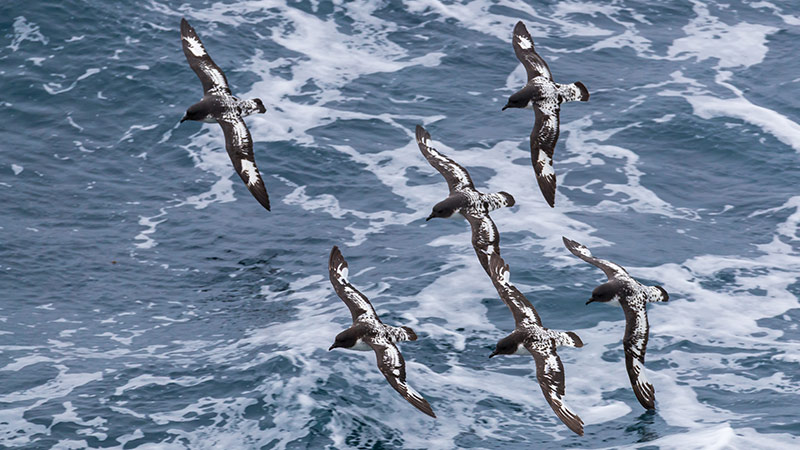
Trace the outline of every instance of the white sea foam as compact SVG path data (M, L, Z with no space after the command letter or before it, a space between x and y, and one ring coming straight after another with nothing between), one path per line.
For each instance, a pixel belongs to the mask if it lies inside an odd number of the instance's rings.
M401 344L407 363L408 383L428 399L442 419L434 422L410 409L377 371L373 355L324 351L337 333L349 325L349 314L322 275L298 275L286 292L263 287L264 302L294 305L294 319L249 330L244 338L234 341L177 340L169 352L149 351L151 358L204 359L241 372L273 360L288 359L294 373L266 374L256 392L274 406L273 427L264 430L244 412L255 401L250 397L201 398L173 409L153 413L143 408L114 406L119 413L152 420L160 425L177 424L169 431L195 447L227 447L244 445L261 446L276 440L279 448L310 433L302 424L318 421L322 410L331 417L321 425L338 448L352 445L352 430L367 427L400 431L406 447L453 448L465 429L482 439L511 440L507 430L534 428L559 440L569 433L552 414L535 382L533 359L526 357L499 358L477 368L461 362L476 337L488 348L511 330L500 330L486 320L487 311L478 299L497 297L472 253L467 225L460 222L458 231L420 244L441 248L449 256L436 279L411 298L393 290L389 274L373 275L354 267L353 283L369 296L386 293L403 306L402 323L413 327L424 339ZM759 389L786 392L787 374L776 372L758 379L740 373L746 352L729 352L731 348L748 348L766 357L777 349L779 358L791 359L792 343L776 341L781 332L760 326L758 320L778 316L798 305L789 288L800 271L800 259L786 240L797 239L799 196L778 208L758 212L754 217L786 212L790 217L777 227L774 240L759 247L764 256L750 257L706 255L653 267L628 267L632 275L660 281L673 296L669 303L650 306L651 338L645 371L655 386L660 418L682 430L653 441L664 449L720 445L743 448L765 442L776 448L797 442L788 434L767 435L735 424L744 417L700 399L696 391L712 382L738 393ZM360 113L338 110L327 105L343 99L342 88L357 77L378 72L393 72L414 64L435 65L442 56L435 53L410 60L406 51L386 37L397 26L373 16L374 6L358 1L347 11L360 35L343 34L335 24L276 2L248 2L186 13L191 17L235 25L252 20L253 12L282 18L271 32L271 40L303 56L275 59L258 52L244 67L261 78L244 97L257 95L283 110L249 118L254 135L311 146L317 145L309 129L348 119L376 119L406 134L407 140L384 152L368 153L349 145L330 145L372 174L413 213L368 212L342 207L335 193L309 195L305 187L275 176L293 190L283 203L337 218L352 218L350 245L358 246L372 233L423 219L432 205L448 193L443 179L420 155L407 122L432 123L443 117ZM592 227L568 216L575 211L605 212L627 210L679 220L696 220L698 212L671 205L641 183L643 174L636 150L612 140L623 128L603 128L602 122L588 115L562 125L562 136L554 162L560 184L555 211L545 207L529 165L511 162L528 155L526 138L497 141L488 148L453 148L437 139L436 126L429 127L436 147L468 168L485 167L488 153L494 175L477 188L487 192L506 190L529 201L492 213L501 233L525 233L518 241L503 240L503 248L543 248L544 257L559 256L553 266L575 265L574 270L595 270L564 254L560 238L563 233L591 246L607 244ZM696 2L696 17L684 30L688 35L673 42L666 56L653 55L648 43L630 23L621 34L572 20L579 3L558 3L554 25L528 22L532 34L550 32L553 27L598 38L595 48L631 47L654 58L703 61L716 57L719 67L746 68L763 60L767 27L727 26ZM560 350L567 376L567 397L589 429L640 411L627 379L621 345L624 323L621 310L614 320L576 331L587 344L584 348ZM671 92L685 98L704 120L721 114L760 122L760 127L794 148L797 143L795 126L739 97L732 103L714 97L701 82L676 72L639 89L680 88ZM232 201L235 177L215 124L194 135L187 149L198 168L219 178L209 192L182 202L201 208L215 201ZM408 2L412 11L435 13L435 20L455 20L464 27L508 41L516 18L500 15L484 0L452 5L428 0ZM579 187L571 184L571 172L613 163L625 177L620 184L596 180ZM146 229L137 238L144 249L156 245L152 237L165 212L139 221ZM576 207L570 199L571 188L605 196L595 208ZM311 81L320 87L310 105L287 101ZM721 350L699 354L666 347L683 340ZM744 32L755 33L744 40L751 55L732 55L728 43ZM180 425L194 415L212 414L211 423L188 431ZM410 185L406 172L410 167L429 175L432 184ZM720 290L707 287L723 271L734 271L734 281ZM425 346L431 344L445 371L426 368ZM587 13L620 19L618 6L595 6ZM713 32L726 38L721 49L698 47ZM509 77L509 89L524 83L524 70L516 64ZM475 406L482 400L511 406L520 414ZM350 381L343 386L332 383L328 395L319 395L318 386L341 377ZM503 3L538 19L535 9L521 2ZM144 378L135 378L116 388L123 392L143 386ZM360 64L339 63L334 54L354 54ZM123 444L144 436L138 429L117 440ZM279 67L291 72L288 80L269 72ZM617 389L627 394L627 401L607 397ZM367 416L359 403L368 403L377 421ZM592 377L577 376L583 367L592 367ZM379 314L392 307L377 300ZM764 296L747 293L754 288L767 292ZM430 221L425 227L451 226ZM161 376L156 385L175 381ZM747 119L745 111L761 118ZM454 298L453 285L462 293Z
M7 47L16 52L24 41L34 42L38 42L44 45L48 45L49 39L42 34L38 25L29 21L23 16L19 16L14 19L13 26L14 35L12 41Z
M70 84L65 88L61 82L50 82L42 85L43 87L49 94L54 95L62 94L70 91L76 87L79 82L87 78L100 72L102 70L99 68L88 68L83 74L79 76Z

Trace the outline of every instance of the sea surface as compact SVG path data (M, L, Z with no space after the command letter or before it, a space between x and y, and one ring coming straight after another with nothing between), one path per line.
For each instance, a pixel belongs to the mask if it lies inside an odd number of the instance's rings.
M397 448L772 449L800 447L800 20L800 5L794 1L437 1L104 1L10 2L0 9L0 448L247 449ZM532 357L488 357L496 342L514 329L513 319L475 258L466 221L423 219L448 190L443 178L422 158L413 137L417 123L429 129L436 147L468 168L479 190L512 192L518 205L493 212L513 281L536 307L546 327L577 332L586 344L582 349L562 348L568 404L584 419L586 435L579 438L558 421L539 390ZM201 86L181 52L180 18L189 19L238 96L262 98L268 112L248 117L257 162L272 199L272 213L261 208L233 170L218 125L179 121L185 109L201 97ZM533 175L529 151L532 111L500 109L526 76L511 47L511 31L523 19L558 82L582 81L592 94L589 102L563 104L555 167L559 183L554 210L546 205ZM326 350L351 317L328 282L327 257L336 244L350 263L350 280L370 298L385 323L412 326L420 339L402 344L409 383L429 400L438 418L426 417L401 398L377 371L374 354ZM644 283L664 285L671 301L650 306L647 375L656 388L657 412L645 412L630 389L622 352L623 315L619 307L584 303L605 275L569 254L560 241L563 235L587 245L598 256L615 261Z

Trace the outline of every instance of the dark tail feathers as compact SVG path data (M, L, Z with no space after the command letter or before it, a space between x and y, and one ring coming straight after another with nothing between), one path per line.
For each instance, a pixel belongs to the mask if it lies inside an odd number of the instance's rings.
M261 99L256 98L254 100L258 106L258 113L265 113L267 109L266 108L261 100ZM588 98L588 93L587 96Z
M574 83L577 86L581 93L581 97L580 97L579 101L584 101L584 102L589 100L590 95L588 90L582 82L579 81Z

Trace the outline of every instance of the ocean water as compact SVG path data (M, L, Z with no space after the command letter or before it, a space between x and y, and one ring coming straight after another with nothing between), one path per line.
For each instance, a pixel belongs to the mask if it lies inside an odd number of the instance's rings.
M263 449L520 448L768 449L800 447L800 233L800 59L800 8L794 1L521 1L517 0L294 2L263 1L11 2L0 7L0 448ZM512 192L518 205L493 213L512 280L532 301L547 327L578 332L586 347L559 351L566 370L567 401L586 423L584 437L573 435L551 412L536 382L533 359L522 355L487 359L497 340L514 329L510 315L476 260L465 221L424 220L433 204L446 196L445 180L422 158L412 137L416 123L429 129L437 148L468 168L479 190ZM246 118L274 210L263 211L232 170L218 125L177 122L202 91L181 50L178 23L187 17L240 97L261 97L269 112ZM523 19L558 82L583 81L592 94L590 102L564 104L554 166L559 179L555 210L546 206L535 181L528 151L533 113L500 108L526 77L511 48L511 29ZM420 414L386 384L371 354L327 350L335 335L350 324L349 313L327 281L327 255L338 244L351 265L351 281L369 296L385 323L414 327L420 340L401 344L409 382L429 400L439 419ZM625 322L619 308L583 303L604 275L563 249L561 235L578 240L642 281L667 288L671 302L651 306L646 373L656 388L657 412L644 412L628 385L621 342Z

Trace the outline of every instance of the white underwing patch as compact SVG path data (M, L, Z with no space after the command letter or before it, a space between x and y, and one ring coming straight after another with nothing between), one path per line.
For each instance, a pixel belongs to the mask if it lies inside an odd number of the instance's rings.
M258 175L258 171L254 163L248 160L244 159L241 161L242 173L247 174L247 184L251 186L257 184L259 179Z
M201 57L206 54L204 49L200 41L196 38L192 36L184 36L184 40L187 42L187 46L190 51L193 55L197 57Z

